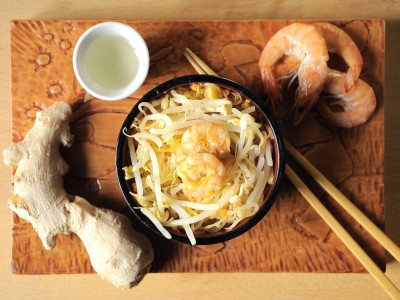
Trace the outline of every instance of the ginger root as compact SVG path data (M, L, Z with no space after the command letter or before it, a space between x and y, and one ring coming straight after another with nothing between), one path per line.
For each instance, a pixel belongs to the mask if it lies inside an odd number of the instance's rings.
M23 218L29 221L37 232L45 248L49 250L54 249L57 235L74 233L78 235L87 250L93 268L102 278L109 281L119 288L129 288L138 284L149 271L154 255L151 243L146 237L133 229L128 218L121 214L108 209L97 208L84 199L80 197L67 194L63 186L63 177L68 171L68 166L59 152L60 143L65 146L70 147L73 142L73 137L70 132L69 123L71 112L70 106L64 102L58 102L37 114L35 123L22 142L10 146L3 151L4 161L7 166L17 166L14 178L14 191L8 202L9 208Z

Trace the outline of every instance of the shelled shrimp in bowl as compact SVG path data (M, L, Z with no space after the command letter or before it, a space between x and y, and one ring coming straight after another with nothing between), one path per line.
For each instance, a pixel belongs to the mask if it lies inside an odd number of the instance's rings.
M231 140L228 132L222 125L215 123L206 122L202 122L194 125L185 131L182 137L182 146L186 154L190 154L202 152L205 152L218 155L229 153L230 149Z
M298 86L291 110L294 111L294 123L298 124L304 117L306 113L316 105L321 114L330 124L340 127L353 127L365 123L372 115L376 107L376 100L373 90L366 82L359 79L363 63L362 56L355 43L347 33L335 25L324 22L317 22L312 24L294 23L279 30L269 41L262 52L259 62L260 71L266 93L272 101L272 105L275 111L277 105L281 104L282 96L282 89L293 83L294 79L298 79ZM347 70L342 72L328 68L328 61L335 52L347 64ZM321 97L321 92L329 93L332 97ZM340 99L340 101L326 101L333 98Z
M183 183L183 193L189 197L207 197L220 190L226 176L226 168L219 158L229 154L231 141L228 130L220 124L210 122L202 121L186 129L182 136L181 145L186 156L185 160L177 167L177 176L180 177Z

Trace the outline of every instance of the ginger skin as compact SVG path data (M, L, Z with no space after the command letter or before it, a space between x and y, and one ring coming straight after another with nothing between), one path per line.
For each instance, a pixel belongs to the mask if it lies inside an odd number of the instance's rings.
M65 146L70 147L73 142L73 137L70 132L69 123L71 112L70 106L64 102L57 102L43 111L38 112L35 123L22 142L11 145L3 151L4 161L7 166L17 166L14 178L14 191L8 202L9 208L23 218L29 221L37 232L45 248L49 250L55 248L56 235L74 233L78 235L87 250L93 268L102 278L109 281L119 288L130 288L138 284L148 272L154 257L152 246L147 238L133 229L128 218L121 214L108 209L97 208L84 199L80 197L67 194L63 186L63 177L68 171L68 166L59 152L60 143Z

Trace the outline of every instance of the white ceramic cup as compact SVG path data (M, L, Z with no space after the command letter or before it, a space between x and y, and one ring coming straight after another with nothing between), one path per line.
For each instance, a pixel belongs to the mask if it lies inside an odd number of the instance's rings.
M73 58L73 67L76 78L83 88L90 94L102 100L120 100L128 97L140 88L147 76L149 68L149 52L146 43L140 34L130 26L119 22L103 22L92 27L85 31L78 41L74 49ZM137 68L136 73L130 82L120 87L113 89L106 88L99 86L87 72L86 63L88 49L93 42L97 39L106 36L116 36L125 39L133 49L137 60Z

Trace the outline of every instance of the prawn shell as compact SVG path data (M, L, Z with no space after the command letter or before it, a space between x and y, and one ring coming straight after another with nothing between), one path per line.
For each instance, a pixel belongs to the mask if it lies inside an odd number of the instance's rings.
M329 69L327 63L329 56L327 46L321 32L312 25L297 22L286 26L279 30L268 42L262 52L259 62L260 71L264 88L267 94L272 100L274 106L276 107L282 99L281 87L279 83L279 79L274 70L277 65L288 56L293 56L297 58L299 63L286 68L289 72L286 77L293 78L298 77L299 81L299 86L296 93L295 101L292 108L295 124L299 123L305 115L317 102L325 80L327 78Z
M357 46L351 37L343 30L337 26L327 22L319 22L311 24L314 26L320 31L326 42L328 48L328 52L337 54L344 60L348 67L345 79L343 83L347 92L352 88L359 77L362 69L363 63L363 59L361 54Z
M371 117L375 110L377 105L376 98L373 88L361 79L358 79L350 91L346 91L345 84L347 74L336 71L331 71L329 76L324 86L323 91L331 95L331 97L321 98L317 105L317 109L325 120L330 124L337 127L348 128L356 127L365 123ZM343 109L339 111L334 110L334 106L339 106ZM337 101L328 101L328 98L333 98Z

